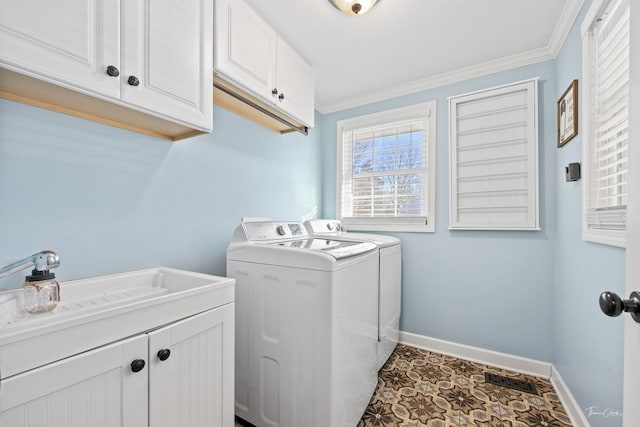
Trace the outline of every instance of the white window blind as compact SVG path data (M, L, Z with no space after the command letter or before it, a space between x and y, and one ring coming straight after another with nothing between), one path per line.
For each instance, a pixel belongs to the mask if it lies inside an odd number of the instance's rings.
M537 111L537 80L523 82L450 98L450 204L450 228L455 229L518 229L539 230L538 215Z
M588 94L588 107L582 110L589 113L585 128L583 165L585 182L583 234L586 239L615 245L623 246L626 227L627 184L629 124L629 49L630 38L629 25L630 12L628 0L615 0L608 2L596 2L600 10L590 21L588 31L583 36L586 69L585 77Z
M433 231L433 175L435 148L434 134L435 122L435 106L430 103L416 105L338 122L338 205L340 218L348 229L360 230L409 231Z

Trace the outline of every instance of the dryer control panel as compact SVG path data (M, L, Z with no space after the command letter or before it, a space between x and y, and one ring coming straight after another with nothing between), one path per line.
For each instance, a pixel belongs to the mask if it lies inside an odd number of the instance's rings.
M295 238L303 238L309 236L302 222L260 221L262 222L246 222L242 224L248 241L276 240L285 240Z

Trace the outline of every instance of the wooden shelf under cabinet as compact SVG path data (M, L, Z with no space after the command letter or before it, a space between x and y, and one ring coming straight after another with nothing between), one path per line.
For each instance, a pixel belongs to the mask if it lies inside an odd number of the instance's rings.
M88 95L32 77L14 72L0 67L0 98L3 98L93 121L168 140L175 141L199 135L205 132L148 114L99 98Z
M6 99L65 114L171 141L177 141L206 133L205 132L136 110L51 83L6 69L0 67L0 98ZM292 128L266 115L237 99L218 89L213 90L213 103L232 112L282 134L295 131ZM217 83L251 100L262 107L288 120L299 129L306 128L302 123L286 116L275 108L216 76L215 79Z
M219 89L214 86L213 98L214 104L270 129L283 134L296 131L292 127L288 126L256 109ZM222 79L218 76L214 76L214 82L251 101L263 108L291 123L291 125L299 129L307 129L301 122L286 115L271 105L261 100L236 86Z

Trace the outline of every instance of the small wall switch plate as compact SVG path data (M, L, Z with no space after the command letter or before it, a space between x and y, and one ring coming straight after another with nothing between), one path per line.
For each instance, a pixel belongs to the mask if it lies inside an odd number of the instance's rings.
M566 181L569 182L576 181L580 179L581 178L580 163L571 163L566 166L565 167L565 173Z

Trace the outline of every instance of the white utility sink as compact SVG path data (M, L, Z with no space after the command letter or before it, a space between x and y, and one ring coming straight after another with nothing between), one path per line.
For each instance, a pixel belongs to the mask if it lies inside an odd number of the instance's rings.
M64 357L94 348L98 343L94 343L93 336L100 335L103 343L105 334L112 333L115 341L119 337L141 333L156 325L169 323L234 301L235 279L167 268L154 268L124 273L60 282L61 301L53 311L35 314L25 314L20 309L21 290L0 291L0 373L4 378ZM38 347L31 345L37 337Z

